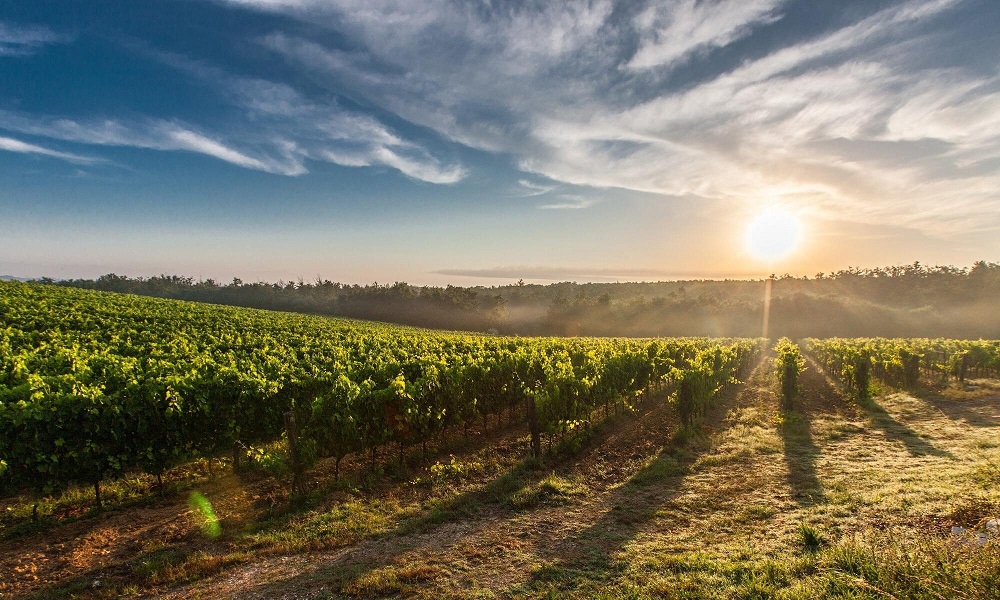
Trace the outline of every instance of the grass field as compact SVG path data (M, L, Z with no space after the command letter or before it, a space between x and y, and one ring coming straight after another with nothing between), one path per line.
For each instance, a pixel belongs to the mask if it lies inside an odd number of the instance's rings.
M217 466L212 478L201 463L170 472L165 497L143 497L151 481L121 481L109 491L110 507L100 513L87 509L83 493L45 507L40 524L26 521L27 505L9 502L0 545L1 597L108 597L152 595L168 598L578 597L901 598L991 598L1000 591L1000 539L981 546L950 534L951 526L972 528L1000 515L1000 382L981 380L970 386L923 387L912 395L886 389L861 405L848 400L812 361L803 374L796 410L782 413L771 361L763 360L744 384L729 391L698 431L681 431L663 396L608 420L589 436L538 463L527 461L528 439L519 428L447 441L428 462L412 455L408 465L373 475L363 461L347 462L339 481L333 482L331 465L319 465L307 500L291 504L281 484L264 475L237 477ZM203 515L188 504L189 493L198 490L210 500L222 530L216 538L205 533Z

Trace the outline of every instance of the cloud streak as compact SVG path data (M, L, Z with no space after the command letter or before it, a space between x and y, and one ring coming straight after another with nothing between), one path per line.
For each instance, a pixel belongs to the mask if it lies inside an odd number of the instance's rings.
M262 79L234 76L218 69L204 66L174 55L160 55L161 60L212 84L250 117L258 129L273 130L272 136L290 138L294 149L290 152L298 157L305 173L304 160L326 161L349 167L385 166L394 169L413 179L438 184L454 184L465 178L468 172L459 164L445 164L417 143L406 140L373 116L344 108L335 100L320 102L309 100L290 85Z
M166 151L185 151L209 156L240 167L286 176L298 176L308 173L307 162L312 160L329 162L350 167L384 166L397 170L410 178L437 184L452 184L462 180L468 173L462 165L441 163L419 145L403 140L376 120L366 115L343 110L336 106L321 106L307 101L289 86L262 80L234 78L212 71L217 83L221 81L232 101L243 109L255 125L251 136L239 131L230 141L182 121L151 118L127 121L112 119L78 120L0 110L0 128L43 137L88 145L128 147ZM36 151L56 157L61 153ZM76 155L61 154L65 158Z
M98 146L127 147L168 151L187 151L213 157L237 166L285 175L299 175L306 171L293 152L286 151L285 155L263 155L255 157L238 150L183 123L158 119L151 119L129 122L110 119L83 121L45 116L29 115L8 111L0 111L0 128L16 131L26 134L82 144Z
M433 271L434 274L475 278L516 280L520 279L550 281L653 281L746 278L760 277L758 273L714 273L703 271L684 271L659 269L601 268L582 268L551 266L498 266L498 267L475 269L444 269Z
M320 30L334 31L351 43L335 47L283 30L264 37L261 44L319 82L348 89L353 96L464 145L512 155L521 169L560 183L750 204L778 201L794 204L820 218L867 222L884 219L934 235L955 235L970 228L1000 228L1000 202L996 161L1000 153L1000 80L995 69L976 68L967 55L936 52L939 47L960 47L962 32L948 19L956 10L975 10L975 0L905 0L803 36L789 36L797 24L786 23L793 0L630 2L570 1L533 9L518 5L342 0L327 1L229 1L241 7L286 13ZM740 43L744 58L739 64L720 59L720 52ZM756 33L782 27L786 35L757 41ZM1000 57L996 44L971 50ZM904 159L920 144L924 153L916 162ZM568 203L552 202L547 207L569 208Z
M214 158L239 167L285 176L298 176L308 173L310 161L328 162L349 167L383 167L395 170L410 178L436 184L454 184L467 177L467 170L460 164L441 161L421 145L405 139L371 115L346 109L333 99L317 102L306 98L291 85L264 79L233 75L220 68L176 54L153 50L141 43L128 42L130 50L183 73L229 103L231 110L224 123L207 127L177 118L149 117L68 117L20 112L0 109L0 129L80 144L191 152ZM0 54L8 47L21 54L63 39L44 28L14 28L0 23ZM12 140L6 150L42 154L82 162L80 156L29 146L33 150L16 149Z
M66 37L57 34L47 27L37 26L26 26L0 21L0 57L7 56L22 56L34 54L47 45L68 41Z
M35 154L59 159L78 164L92 164L103 161L100 159L77 154L59 151L25 142L12 138L0 136L0 151L3 151L26 154Z
M635 28L640 36L639 48L627 64L629 69L639 70L657 67L670 68L682 63L692 54L702 50L723 47L749 34L754 27L773 22L779 19L775 9L782 3L778 0L725 0L721 2L698 2L694 0L677 0L670 2L654 3L641 12L634 20Z

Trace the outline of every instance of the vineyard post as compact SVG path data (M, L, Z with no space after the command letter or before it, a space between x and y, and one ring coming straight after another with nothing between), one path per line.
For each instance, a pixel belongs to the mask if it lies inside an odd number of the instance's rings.
M238 440L233 443L232 454L232 467L233 473L237 474L241 472L242 468L241 461L241 444Z
M293 475L292 488L292 493L300 496L305 495L305 489L303 471L303 467L299 450L297 426L295 418L294 411L288 411L284 413L284 418L289 449L291 458Z
M541 447L540 430L538 421L536 401L534 395L530 393L528 403L528 419L531 442L531 452L532 458L541 459Z

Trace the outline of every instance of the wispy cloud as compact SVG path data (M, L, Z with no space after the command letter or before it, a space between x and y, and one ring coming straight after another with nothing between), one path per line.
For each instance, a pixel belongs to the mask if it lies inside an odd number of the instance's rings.
M167 151L188 151L212 157L240 167L288 176L298 176L308 172L306 160L318 160L349 166L387 166L417 180L440 184L456 183L467 175L462 165L443 164L419 146L400 139L375 120L365 116L341 111L335 107L326 109L307 103L290 88L275 84L243 81L239 87L245 93L244 100L256 115L255 128L238 134L238 140L228 141L200 130L196 126L178 121L155 119L124 121L112 119L78 120L0 110L0 128L32 135L89 145L129 147ZM33 151L83 162L79 156L39 150Z
M1000 199L996 161L1000 151L1000 80L995 69L978 68L959 52L939 52L935 48L956 47L963 34L947 15L978 0L904 0L881 10L865 5L824 31L799 34L789 16L792 0L628 2L570 1L537 7L451 2L434 3L367 0L230 0L229 4L290 14L315 28L334 30L351 43L334 47L288 31L274 31L261 42L319 83L349 92L375 106L467 146L511 154L523 170L560 183L744 203L778 199L800 205L817 216L866 222L880 218L929 233L953 235L970 227L1000 228ZM740 42L745 53L741 63L714 62L715 51ZM785 30L752 44L756 31L781 27ZM684 65L684 78L673 84L668 74ZM923 144L920 160L907 160L915 144ZM995 43L974 50L999 57ZM550 202L547 207L569 208L581 203Z
M27 154L35 154L59 159L78 164L91 164L103 162L101 159L77 154L59 151L25 142L12 138L0 136L0 151L4 151Z
M433 271L434 274L489 279L504 279L514 281L520 279L550 281L636 281L716 279L758 277L757 273L728 273L705 271L685 271L656 269L604 268L584 268L553 266L501 266L489 268L454 269L444 269Z
M20 56L34 54L48 44L68 42L68 38L57 34L47 27L28 25L21 25L0 21L0 56Z
M517 182L520 187L523 188L517 195L519 197L530 197L544 195L558 188L558 185L547 185L534 182L526 179L522 179Z
M578 195L562 194L554 198L553 202L542 204L538 206L539 209L548 210L571 210L587 208L597 203L598 199L585 197Z
M282 173L288 175L297 175L305 172L304 167L299 162L292 161L290 166L276 168L274 164L266 161L248 156L241 152L226 146L220 142L209 138L199 133L179 127L167 127L163 129L165 144L159 147L163 149L173 149L186 150L211 156L238 166L265 171Z
M210 156L241 167L285 175L298 175L305 172L303 165L290 147L283 152L270 155L251 156L180 122L155 119L127 122L109 119L86 121L26 114L0 110L0 128L37 136L90 145L128 147L172 151L187 151Z
M310 101L289 84L257 78L233 75L220 68L176 54L156 51L140 42L128 42L129 50L183 72L229 102L232 109L225 122L206 125L170 117L89 117L36 114L0 109L0 129L80 144L191 152L212 157L236 166L286 176L296 176L308 173L308 161L324 161L352 167L389 167L413 179L439 184L453 184L465 178L468 172L461 164L440 160L420 144L407 140L371 115L344 108L334 99ZM19 28L0 23L0 53L29 53L47 43L62 41L62 37L44 28ZM83 162L83 157L27 144L18 146L11 139L3 150L29 152Z
M324 161L351 167L384 166L397 170L411 178L437 184L453 184L465 178L467 170L459 164L450 164L436 158L422 146L406 139L371 115L345 108L335 99L311 100L288 84L264 79L233 75L221 69L191 60L181 55L158 52L151 52L157 60L197 78L216 93L228 99L236 109L250 121L257 140L263 138L278 146L281 154L297 163L297 174L306 172L305 161L310 160Z
M675 0L666 2L654 3L638 14L633 21L640 38L639 48L627 64L628 68L637 70L658 67L670 68L682 62L693 53L726 46L736 40L749 34L755 26L773 22L779 18L775 11L783 0L728 0L714 1Z

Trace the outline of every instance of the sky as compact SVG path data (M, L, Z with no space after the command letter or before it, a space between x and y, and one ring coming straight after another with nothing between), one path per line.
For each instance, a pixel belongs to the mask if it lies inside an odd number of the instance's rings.
M0 275L60 278L170 274L229 281L324 279L353 283L500 285L518 281L622 281L793 275L909 263L968 265L1000 259L1000 6L996 0L697 0L548 2L379 0L3 0L0 14ZM746 247L747 226L761 213L778 210L795 216L802 228L801 242L784 258L761 259Z

